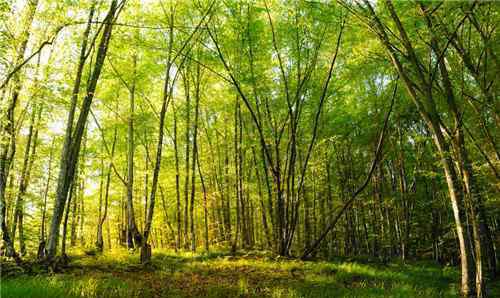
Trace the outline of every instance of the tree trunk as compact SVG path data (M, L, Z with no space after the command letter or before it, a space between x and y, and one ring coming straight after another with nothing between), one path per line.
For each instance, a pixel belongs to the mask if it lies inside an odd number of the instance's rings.
M196 156L197 158L198 174L199 174L202 187L203 195L203 201L204 223L204 237L205 251L208 253L210 249L209 236L208 214L207 197L207 191L203 174L202 175L201 167L199 159L199 155L197 152Z
M191 175L191 189L190 212L190 222L191 244L191 251L196 252L196 235L194 219L195 188L196 178L196 167L198 151L198 127L199 113L200 91L200 82L201 78L200 67L197 63L196 69L195 92L195 115L193 131L193 151Z
M25 196L29 186L31 170L32 169L36 153L38 138L38 123L40 122L41 112L41 108L37 109L36 105L32 105L31 118L24 155L23 163L19 180L19 187L16 199L14 217L12 231L12 241L16 240L15 239L16 227L18 227L19 233L19 237L20 253L23 257L26 253L25 239L23 225L24 211L24 196Z
M457 235L459 242L461 261L461 294L466 297L474 292L474 285L475 269L473 264L472 253L470 250L471 240L464 226L465 213L464 206L464 194L455 171L453 161L451 158L452 154L446 142L439 124L444 122L440 120L436 110L436 105L433 101L432 92L432 88L427 81L426 77L421 69L422 65L419 61L408 37L391 2L386 1L391 17L397 26L399 34L404 46L408 53L407 58L417 72L419 81L420 88L426 95L419 97L415 88L415 83L411 79L408 73L403 67L398 54L392 46L384 26L381 22L368 0L363 0L373 20L373 24L378 31L380 40L388 52L392 62L398 73L403 79L407 90L410 97L415 104L431 133L434 143L437 148L442 166L444 170L454 216Z
M170 74L172 63L171 59L173 42L173 21L174 16L173 11L171 11L170 18L170 23L168 51L168 55L163 92L163 97L161 109L159 117L159 126L157 147L151 187L151 191L149 199L149 203L143 236L143 242L141 248L141 263L144 264L150 262L151 256L151 247L148 243L148 239L150 234L153 218L155 204L155 200L158 186L159 175L161 166L164 132L165 122L165 117L169 101L172 94L170 84Z
M272 237L269 228L266 214L266 210L264 201L264 197L262 189L262 181L257 160L256 152L254 147L252 147L252 151L255 169L256 179L258 189L258 193L260 204L261 213L262 219L262 223L266 240L267 245L269 249L272 249Z
M134 153L135 149L134 140L134 125L135 103L136 69L137 59L136 54L133 57L133 78L129 92L129 112L128 125L127 148L127 203L126 207L127 213L126 212L127 224L127 245L129 249L134 248L134 240L136 246L140 246L142 242L142 238L138 230L136 223L133 201L134 183Z
M70 191L68 195L68 204L66 205L63 226L61 252L61 256L63 260L67 260L68 258L66 254L66 241L68 221L70 210L70 204L72 200L73 199L74 199L76 195L75 192L76 186L75 188L75 183L71 183Z
M94 68L89 79L86 94L84 98L74 132L72 128L73 119L71 114L68 118L68 124L66 132L65 144L61 158L60 168L55 201L49 236L47 257L50 263L56 254L60 225L70 185L74 177L82 138L90 109L107 52L112 30L113 22L116 17L117 8L117 0L113 0L104 21L104 26L99 46L97 51ZM89 19L89 29L93 14L93 9L92 7ZM85 58L86 46L82 46L82 56ZM77 97L79 86L75 81L75 92ZM84 38L85 44L88 35L88 31ZM81 72L77 72L77 77L81 77ZM76 97L74 101L76 104Z
M48 197L51 178L52 168L53 155L54 151L55 138L53 138L51 142L47 172L47 178L43 198L42 214L40 231L39 246L38 244L37 259L42 261L46 255L46 236L45 225L46 219L47 201Z
M103 236L103 226L105 221L107 217L109 196L109 190L111 181L112 161L114 156L117 137L117 126L114 130L113 140L110 159L112 160L109 163L106 178L105 188L104 201L104 210L101 217L101 212L102 200L100 199L99 215L98 222L97 235L96 246L99 251L103 250L104 243Z
M189 246L188 235L188 228L189 212L188 214L189 206L189 175L190 153L190 133L191 125L190 112L191 108L190 99L190 89L188 73L189 69L188 67L183 75L183 79L186 99L186 124L185 143L185 169L184 192L184 247L186 250Z
M182 233L181 203L180 196L180 181L179 158L178 140L177 117L177 113L175 105L173 101L174 97L172 97L172 105L174 122L173 125L173 142L174 148L175 170L175 177L176 199L176 221L177 225L176 244L175 249L177 250L181 249Z
M11 96L5 105L7 106L5 118L0 127L0 134L1 138L0 147L0 223L3 236L2 237L7 249L6 256L11 256L15 259L16 263L20 263L21 259L15 251L14 246L6 221L6 207L5 196L8 177L16 148L14 116L19 97L20 91L22 87L20 76L16 72L13 79ZM38 0L28 0L27 12L23 24L23 30L19 36L20 43L14 63L16 65L23 61L30 35L31 28L38 4Z

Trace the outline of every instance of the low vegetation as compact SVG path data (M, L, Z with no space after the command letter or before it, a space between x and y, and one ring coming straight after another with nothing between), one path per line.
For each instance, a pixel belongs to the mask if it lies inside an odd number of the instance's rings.
M1 298L22 297L26 298L75 297L268 297L456 297L458 293L458 271L451 267L441 267L428 263L420 262L408 264L398 263L379 263L369 259L337 259L330 261L302 261L277 257L269 253L257 252L246 252L234 256L219 252L207 254L177 253L165 250L155 251L151 263L145 266L139 264L139 256L123 250L115 250L109 253L90 256L79 250L72 250L71 255L72 261L70 266L58 273L34 272L30 274L17 274L3 279L1 285Z

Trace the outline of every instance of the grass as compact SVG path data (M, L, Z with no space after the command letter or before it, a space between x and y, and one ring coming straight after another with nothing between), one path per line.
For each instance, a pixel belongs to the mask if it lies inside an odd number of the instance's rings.
M182 253L178 254L168 251L155 251L151 266L139 266L138 254L131 254L124 250L118 250L107 254L90 257L85 255L80 251L73 251L71 266L63 273L28 276L24 275L2 279L0 297L4 298L96 297L276 297L448 297L457 297L458 272L453 268L441 268L425 263L415 263L411 264L391 263L386 265L343 261L329 262L304 262L296 260L278 259L266 254L254 253L232 257L222 253L200 254Z

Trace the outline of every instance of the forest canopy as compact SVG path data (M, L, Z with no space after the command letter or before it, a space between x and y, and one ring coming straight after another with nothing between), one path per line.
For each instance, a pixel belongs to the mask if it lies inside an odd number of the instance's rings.
M139 263L147 264L158 249L193 252L262 250L286 258L326 260L336 257L370 257L380 262L430 260L442 265L456 266L460 272L459 291L463 296L486 297L488 283L497 277L500 240L500 125L499 3L492 1L401 1L347 0L329 1L229 0L92 0L70 1L44 0L0 0L0 216L2 239L1 255L21 265L30 260L54 268L71 263L70 250L76 247L102 255L120 246L140 255Z

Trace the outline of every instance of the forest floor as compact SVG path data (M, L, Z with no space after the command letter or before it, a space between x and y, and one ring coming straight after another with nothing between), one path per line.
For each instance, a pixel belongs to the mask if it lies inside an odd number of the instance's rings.
M451 267L440 267L424 262L410 264L394 263L383 264L350 260L338 260L330 262L309 261L305 262L274 257L260 253L249 253L232 256L222 253L200 254L183 253L179 254L169 251L154 251L152 263L146 266L139 265L138 255L119 250L96 256L87 256L81 251L72 251L70 266L60 273L18 274L1 277L0 298L99 297L305 297L457 297L458 270ZM500 293L499 282L490 284L490 290L494 293Z

